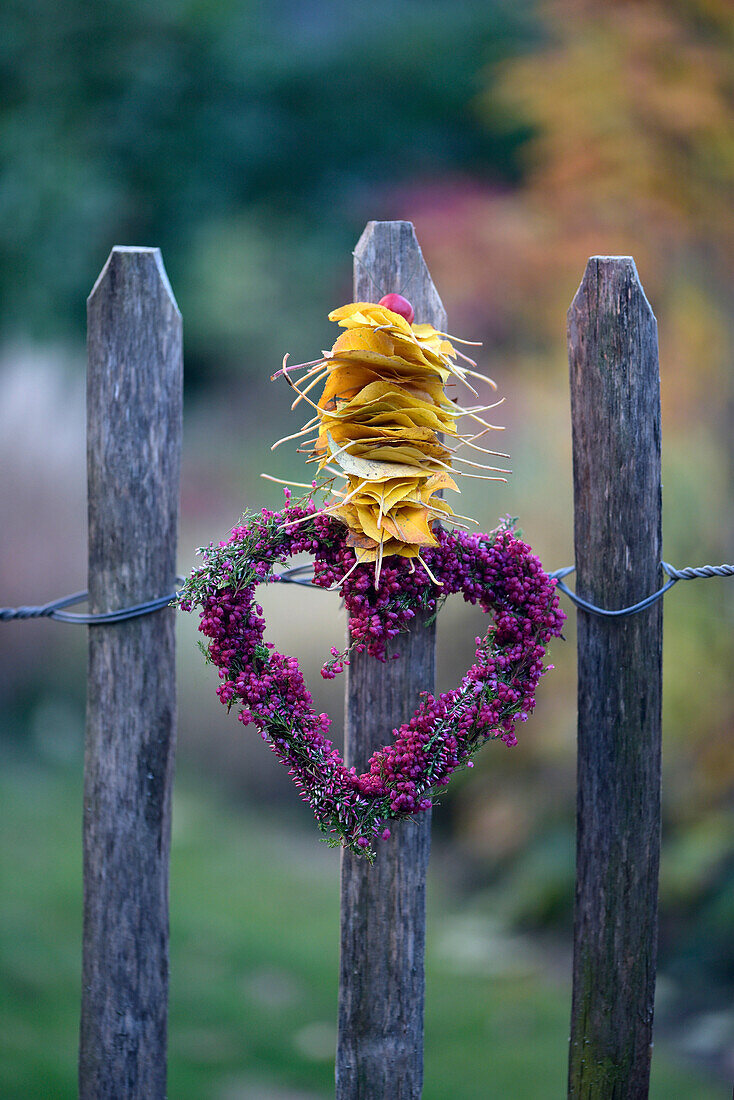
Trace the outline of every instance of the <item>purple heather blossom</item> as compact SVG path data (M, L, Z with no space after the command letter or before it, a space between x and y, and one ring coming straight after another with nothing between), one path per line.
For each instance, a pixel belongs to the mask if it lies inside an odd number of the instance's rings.
M515 722L525 721L535 705L535 690L543 673L546 643L560 633L565 616L559 607L554 582L544 573L540 561L506 523L489 535L436 530L438 545L425 551L426 564L443 587L436 586L422 566L399 556L384 560L380 590L375 591L372 564L354 565L354 551L346 544L346 530L329 516L317 512L312 502L305 507L286 507L280 514L265 510L234 529L228 541L210 548L180 601L183 608L201 605L200 631L209 639L208 654L222 678L217 692L223 704L240 706L239 720L254 724L285 766L326 836L372 858L376 841L390 836L385 822L428 810L433 792L446 786L457 767L472 766L471 755L489 739L516 745ZM330 718L316 712L296 658L281 654L264 641L265 621L255 598L256 586L271 579L274 566L301 552L314 556L314 583L326 589L338 584L349 615L350 648L342 654L334 646L321 674L330 679L342 671L352 649L385 662L390 641L408 628L418 612L433 616L445 596L460 592L468 603L477 604L493 619L484 638L477 638L475 660L457 688L435 697L425 692L414 715L393 733L392 743L374 752L363 775L347 767L328 737Z

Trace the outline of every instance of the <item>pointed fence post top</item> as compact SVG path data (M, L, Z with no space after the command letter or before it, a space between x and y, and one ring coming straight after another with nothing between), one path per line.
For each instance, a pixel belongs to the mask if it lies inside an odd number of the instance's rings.
M660 442L660 391L656 318L642 288L633 257L591 256L568 313L568 340L571 395L575 512L576 569L579 589L587 599L608 607L629 605L655 589L659 580L660 541L659 498Z
M90 599L104 602L92 610L109 610L127 600L146 599L157 592L168 591L176 570L164 548L176 545L182 406L182 321L158 248L114 247L111 252L87 300L87 428L89 493Z
M149 296L159 304L167 299L172 312L180 317L180 313L163 261L160 249L156 247L130 246L114 246L111 251L88 297L88 307L92 308L101 297L107 298L112 295L125 297L134 292L136 296L142 294Z
M618 315L635 312L642 316L648 314L656 329L657 322L640 280L634 258L629 256L593 255L588 259L583 277L569 308L568 314L569 326L580 313L587 315L592 307L600 316L612 310Z
M442 330L446 323L446 313L425 261L412 223L408 221L369 221L354 250L355 266L354 280L355 298L362 301L377 301L388 293L399 293L409 299L414 308L416 322L429 323Z

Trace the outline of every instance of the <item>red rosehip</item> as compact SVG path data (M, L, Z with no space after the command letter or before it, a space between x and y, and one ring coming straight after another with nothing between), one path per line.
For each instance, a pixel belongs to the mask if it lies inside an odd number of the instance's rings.
M412 325L414 318L414 311L412 305L406 298L399 294L395 293L389 293L380 299L378 304L381 305L405 318Z

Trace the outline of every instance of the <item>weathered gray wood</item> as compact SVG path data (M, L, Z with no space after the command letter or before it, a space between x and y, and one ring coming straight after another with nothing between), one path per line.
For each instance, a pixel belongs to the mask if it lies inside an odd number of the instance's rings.
M601 1100L637 1100L648 1095L656 968L661 762L662 601L638 615L609 620L578 611L578 794L573 986L568 1096ZM615 609L635 603L661 585L661 437L657 326L631 257L592 257L569 311L568 330L573 438L576 578L578 594L600 606Z
M175 741L174 610L167 609L126 622L89 627L88 699L84 791L84 891L83 980L78 1088L83 1100L118 1097L158 1100L165 1096L168 965L168 876L171 790ZM89 601L92 612L108 611L165 594L174 589L182 415L182 322L157 248L114 248L88 299L88 445Z
M425 916L425 882L430 846L430 813L392 828L392 838L381 845L373 866L345 851L341 863L341 944L336 1089L337 1100L416 1100L421 1094L423 1074L423 1031ZM362 654L354 657L348 670L346 704L346 761L362 771L374 749L392 740L392 731L415 710L420 692L435 690L435 626L418 625L408 634L397 638L393 648L401 657L384 665ZM377 301L388 292L401 292L413 303L416 320L445 328L446 314L424 261L411 222L369 222L355 250L354 297L357 301Z

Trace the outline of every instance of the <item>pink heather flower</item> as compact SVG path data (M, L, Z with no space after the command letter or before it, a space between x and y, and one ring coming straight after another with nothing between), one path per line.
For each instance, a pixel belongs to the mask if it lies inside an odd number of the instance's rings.
M474 765L470 757L488 740L501 739L507 746L516 746L515 725L533 711L537 683L550 666L544 666L545 645L561 632L564 617L553 584L528 546L505 524L489 535L437 530L438 545L425 551L426 564L443 587L437 587L419 563L411 573L407 558L385 559L379 592L374 590L372 565L357 565L339 588L348 612L350 645L344 653L333 647L321 675L330 679L342 672L352 649L385 662L390 640L408 628L418 609L432 615L447 595L460 592L467 603L477 604L493 618L485 637L476 639L475 661L457 688L437 697L424 692L415 714L396 731L393 742L373 754L363 775L347 768L328 737L329 715L316 713L297 660L279 653L264 638L265 624L261 606L255 602L256 586L269 580L275 566L302 552L314 556L314 584L327 588L336 583L354 566L353 551L346 544L345 529L330 517L316 512L313 502L291 508L289 495L281 513L264 510L233 529L230 539L206 550L204 565L195 571L181 601L181 607L201 606L200 630L208 639L207 652L223 680L216 691L225 706L240 705L239 720L254 724L311 806L320 829L353 851L373 856L375 841L391 836L385 822L425 811L432 806L432 793L444 787L457 767Z

